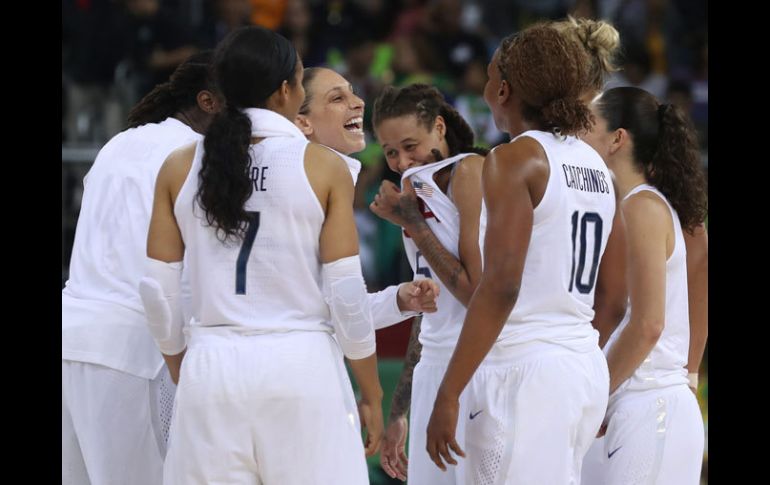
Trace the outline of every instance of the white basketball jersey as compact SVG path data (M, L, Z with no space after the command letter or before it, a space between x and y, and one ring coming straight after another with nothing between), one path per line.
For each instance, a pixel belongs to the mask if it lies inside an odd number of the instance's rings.
M144 378L155 378L163 361L147 328L144 310L138 291L139 282L145 271L147 237L157 174L168 155L177 148L201 139L201 135L173 117L159 123L147 124L122 132L111 139L100 151L84 180L84 189L70 265L69 279L62 291L62 358L103 365Z
M331 148L324 145L327 148L338 155L338 156L344 160L351 174L353 181L353 185L356 186L358 176L360 173L362 165L360 161L354 158L347 155L343 154L336 150Z
M434 350L445 352L448 359L457 343L467 309L460 301L455 298L431 267L406 231L402 231L402 235L406 254L416 279L430 277L441 287L437 302L437 312L423 314L419 339L425 350ZM434 179L434 175L443 168L452 165L473 154L463 153L438 162L408 169L401 178L409 178L421 203L423 215L427 224L444 248L459 260L459 244L460 224L459 213L451 198L439 188ZM482 206L482 214L479 231L479 244L482 248L486 222Z
M225 326L244 333L278 332L300 330L331 332L329 311L321 292L321 264L319 250L319 238L325 214L308 180L304 167L304 154L309 141L299 137L274 136L251 146L252 162L249 170L254 190L244 207L253 217L242 240L223 242L218 239L214 227L207 225L203 211L196 199L203 153L203 142L199 142L190 172L179 193L174 210L186 248L186 259L192 285L192 326L214 327Z
M498 339L499 344L510 346L536 341L560 345L582 352L596 348L599 333L592 327L594 295L599 263L604 252L612 225L616 205L614 191L609 171L602 159L589 145L574 137L559 138L551 133L532 130L518 136L533 138L543 147L551 169L543 198L534 210L533 227L517 301Z
M629 379L620 385L613 395L613 397L626 390L642 390L688 383L686 366L689 352L689 309L686 258L686 251L681 224L677 213L662 193L651 185L643 184L634 188L626 195L625 199L641 191L650 191L664 200L672 215L675 237L674 249L666 264L666 283L665 322L663 331L653 349ZM605 355L613 345L622 331L630 321L631 305L629 301L626 315L611 336L604 348Z

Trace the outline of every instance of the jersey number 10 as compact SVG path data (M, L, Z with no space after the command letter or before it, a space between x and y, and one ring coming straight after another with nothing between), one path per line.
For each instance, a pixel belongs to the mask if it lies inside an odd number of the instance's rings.
M595 284L601 246L603 222L599 214L594 212L587 212L580 218L579 231L580 233L579 244L580 242L577 269L576 273L576 249L578 226L579 212L575 211L571 217L572 227L571 235L572 237L572 265L569 286L569 291L573 292L573 285L581 294L587 294L591 292ZM593 223L593 228L594 236L590 270L587 284L583 283L583 277L587 256L587 232L589 223Z

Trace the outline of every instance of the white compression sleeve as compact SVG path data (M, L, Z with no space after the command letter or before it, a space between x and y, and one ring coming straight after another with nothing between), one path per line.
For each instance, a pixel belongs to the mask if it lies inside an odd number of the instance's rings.
M377 330L391 326L404 321L413 316L419 315L419 312L409 311L401 312L398 307L397 296L400 285L392 285L379 292L368 294L370 306L373 318L374 328Z
M376 349L375 335L368 295L366 289L362 275L359 256L355 255L322 265L323 293L330 310L332 323L338 340L345 356L354 360L368 357L374 353Z
M183 330L184 324L184 318L182 312L180 283L182 271L182 262L167 263L148 257L146 276L141 279L139 286L139 291L145 310L149 329L160 351L167 355L175 355L180 353L186 346Z

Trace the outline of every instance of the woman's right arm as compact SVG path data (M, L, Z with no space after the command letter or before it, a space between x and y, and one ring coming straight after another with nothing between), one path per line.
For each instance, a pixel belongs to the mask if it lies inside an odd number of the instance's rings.
M384 428L381 404L383 393L378 375L374 328L370 312L363 310L368 301L358 256L358 238L353 211L354 187L346 164L340 157L324 147L311 143L307 148L305 156L305 169L311 185L325 213L325 217L319 238L320 259L323 266L324 294L329 307L337 338L348 360L354 377L361 391L362 399L358 406L363 428L367 428L366 455L371 456L378 450ZM348 305L352 300L358 304Z

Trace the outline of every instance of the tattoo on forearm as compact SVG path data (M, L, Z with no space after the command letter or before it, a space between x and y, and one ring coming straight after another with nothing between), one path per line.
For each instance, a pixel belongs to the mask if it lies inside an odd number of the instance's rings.
M414 224L425 223L417 201L417 197L401 197L397 205L393 208L393 212L402 218L403 218L407 225L410 224Z
M449 290L453 292L457 289L461 276L466 273L465 269L460 261L444 247L426 224L425 228L410 234L424 257L436 273L436 275Z
M420 359L422 346L419 341L419 336L421 324L422 316L418 316L413 319L411 332L406 354L404 366L392 398L389 418L389 422L407 414L410 406L411 398L412 378L415 365Z

